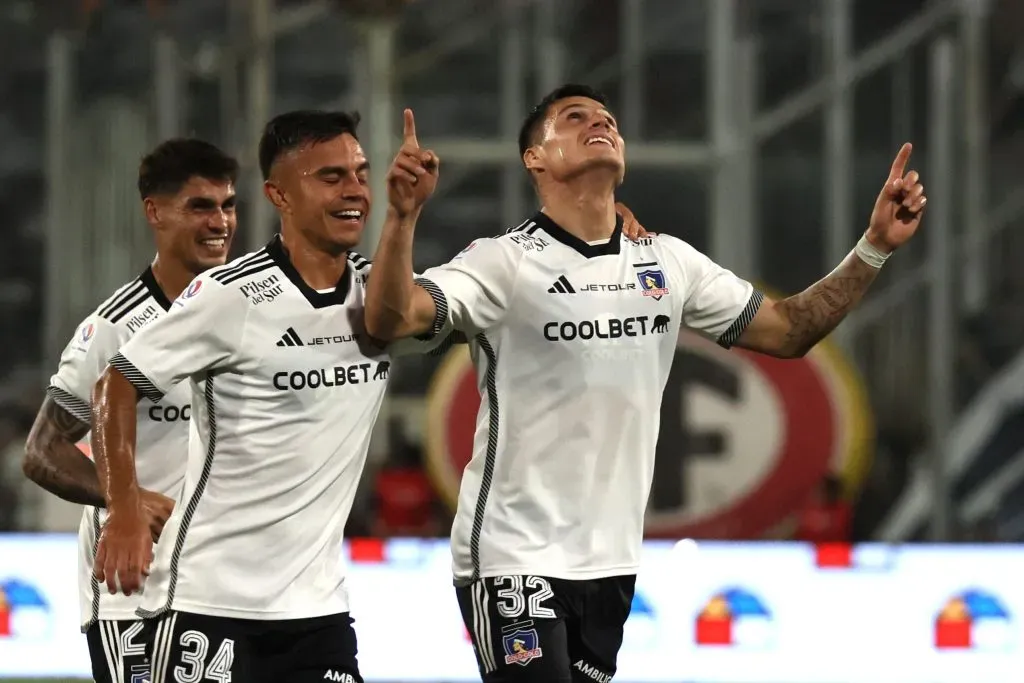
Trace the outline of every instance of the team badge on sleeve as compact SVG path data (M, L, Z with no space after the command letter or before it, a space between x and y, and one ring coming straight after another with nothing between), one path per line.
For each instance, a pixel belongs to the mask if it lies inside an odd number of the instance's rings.
M185 289L181 296L184 299L188 299L193 297L201 291L202 287L202 280L195 280Z
M71 347L76 350L84 352L88 350L90 343L95 336L96 330L95 323L88 321L81 325L72 341Z
M665 276L662 270L656 267L657 263L649 263L647 264L636 264L636 268L643 268L642 270L638 270L637 275L644 296L652 297L657 301L670 292L666 285Z
M175 305L183 305L184 301L193 298L200 293L203 288L203 281L198 279L190 283L188 286L179 296L174 302Z
M525 622L520 624L514 624L509 628L509 632L503 634L502 640L505 653L505 663L509 665L514 664L525 666L535 659L542 657L542 650L539 644L539 637L536 629L531 627L533 622Z

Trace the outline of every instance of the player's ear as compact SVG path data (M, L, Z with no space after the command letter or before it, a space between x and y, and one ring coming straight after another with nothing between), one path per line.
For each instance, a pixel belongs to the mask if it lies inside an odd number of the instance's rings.
M287 198L278 186L271 180L264 181L263 190L265 196L279 211L286 212L288 209L288 203Z
M533 146L526 149L523 155L523 163L527 170L532 174L538 172L543 172L544 166L543 151L537 146Z
M155 226L159 221L159 213L158 206L152 197L146 197L143 201L144 212L147 220L150 224Z

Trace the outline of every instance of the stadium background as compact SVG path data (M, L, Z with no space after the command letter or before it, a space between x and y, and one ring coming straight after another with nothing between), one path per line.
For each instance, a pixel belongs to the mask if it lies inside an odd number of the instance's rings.
M0 255L0 450L0 530L62 534L77 528L78 511L26 485L18 469L24 438L60 349L86 311L148 262L153 248L133 189L138 159L157 140L182 133L206 137L238 155L245 166L236 253L259 247L275 229L269 205L260 198L254 146L263 123L276 112L299 107L352 107L364 113L361 137L375 168L379 219L383 215L380 179L397 143L401 107L414 107L422 138L443 160L442 181L418 231L417 267L448 259L477 236L495 234L532 209L533 199L513 146L520 120L539 95L563 81L584 81L609 93L628 142L628 175L620 196L648 229L678 235L726 265L778 292L796 292L828 271L853 245L898 145L910 139L930 200L922 234L889 263L864 306L807 363L781 368L738 354L723 357L681 336L681 360L667 393L656 485L649 517L651 538L712 538L741 544L789 537L820 476L836 472L854 512L848 541L1013 543L1024 540L1024 269L1024 166L1024 5L1012 0L157 0L11 0L0 4L1 204L8 246ZM350 530L352 537L444 536L450 521L449 502L475 398L458 354L441 362L418 358L398 363ZM988 557L981 546L948 546L948 557ZM11 560L13 536L0 536L0 570ZM39 569L26 561L20 578L36 580ZM370 229L363 252L372 255L375 230Z

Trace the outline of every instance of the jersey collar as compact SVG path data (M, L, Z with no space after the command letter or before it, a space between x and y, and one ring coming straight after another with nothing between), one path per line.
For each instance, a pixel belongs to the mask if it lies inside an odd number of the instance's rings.
M608 242L603 244L591 245L573 235L561 227L548 216L542 212L538 212L530 220L554 239L573 249L586 258L590 258L605 255L616 255L620 253L623 220L621 215L616 214L616 226Z
M171 303L157 281L150 265L142 273L139 278L146 288L153 299L162 307L165 312L171 309Z
M318 292L312 288L304 281L291 262L278 234L268 244L266 248L267 252L276 264L314 308L321 308L333 305L340 305L344 303L351 288L351 271L346 260L346 267L333 291L325 293Z

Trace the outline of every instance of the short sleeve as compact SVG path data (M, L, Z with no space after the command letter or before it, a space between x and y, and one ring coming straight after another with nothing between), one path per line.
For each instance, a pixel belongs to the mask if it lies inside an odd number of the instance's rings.
M486 238L473 242L447 264L427 270L416 282L434 298L437 311L433 334L440 335L449 327L471 336L490 329L502 320L511 300L519 262L522 252L499 238Z
M110 361L142 394L154 402L159 400L174 386L185 379L213 370L229 369L237 361L249 306L248 299L232 289L202 275L193 281L172 305L168 313L142 328Z
M452 345L450 331L447 321L443 321L442 326L423 335L395 340L387 344L386 349L390 356L395 357L421 355L442 355ZM360 266L360 271L367 280L371 276L373 267L370 262L366 261ZM418 281L420 276L414 273L414 279Z
M121 344L121 338L116 327L98 315L94 314L81 323L64 349L56 373L51 377L47 391L48 396L59 406L85 424L91 424L91 396L94 385L107 366L109 360L118 350Z
M702 333L717 341L722 347L729 348L734 344L754 317L763 301L763 294L754 288L752 284L719 265L687 243L669 236L659 235L659 240L664 240L678 263L685 284L683 315L683 323L686 327Z

